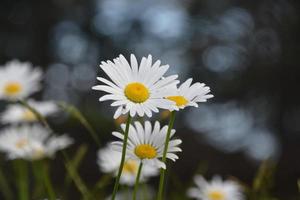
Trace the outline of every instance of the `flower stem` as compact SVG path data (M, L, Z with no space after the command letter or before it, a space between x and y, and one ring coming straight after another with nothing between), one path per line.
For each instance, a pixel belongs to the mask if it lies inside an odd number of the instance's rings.
M26 108L30 110L36 117L46 128L50 129L50 127L47 121L36 109L31 106L24 100L18 100L18 102Z
M98 136L98 135L94 129L88 121L80 111L74 106L68 104L64 102L60 102L56 104L65 111L67 112L81 123L87 130L90 134L93 139L97 144L99 147L100 145L100 140Z
M125 160L126 151L127 145L128 136L129 128L131 121L132 118L131 117L129 113L127 120L126 126L124 134L124 139L123 143L122 154L121 161L117 176L114 187L112 196L112 200L114 200L116 196L116 194L118 190L120 178L122 173Z
M167 134L165 140L165 144L163 153L162 162L166 164L166 157L169 144L170 137L171 131L173 127L175 119L175 111L172 111L171 114L168 127ZM165 177L166 169L161 169L160 171L160 175L159 188L158 193L157 200L162 200L162 199L164 188L165 180L164 182Z
M26 161L22 160L16 160L14 164L15 164L15 169L17 177L17 180L16 178L18 192L19 200L29 200L29 189L28 185L29 180L28 173L28 166Z
M133 196L133 200L136 200L137 191L138 189L140 176L141 174L143 164L144 163L140 162L136 178L135 183Z
M92 198L89 192L88 188L85 184L76 170L73 165L73 164L68 157L69 156L65 153L67 152L62 151L65 161L64 163L66 168L67 172L72 179L74 183L78 189L79 191L82 195L84 200L87 200L92 199Z
M49 176L49 171L47 167L46 163L41 163L43 177L44 179L44 184L50 200L55 200L56 198L56 196L52 185L51 180Z

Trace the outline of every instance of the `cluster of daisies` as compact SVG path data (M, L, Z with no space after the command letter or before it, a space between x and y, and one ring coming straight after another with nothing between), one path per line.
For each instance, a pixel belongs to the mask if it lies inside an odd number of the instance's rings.
M22 63L16 60L8 62L5 66L0 66L0 100L6 101L7 105L5 110L0 115L0 120L2 124L7 125L4 129L0 131L0 151L6 153L8 159L38 160L49 157L53 157L56 151L63 149L73 143L71 138L66 135L62 135L58 136L53 134L51 130L39 124L38 118L30 108L34 109L43 116L46 117L56 113L59 110L56 104L50 101L41 102L29 99L29 96L41 89L42 71L37 67L33 68L31 64L26 62ZM28 107L23 106L20 102L26 102Z
M151 177L161 175L157 192L157 200L163 199L165 184L165 172L168 168L167 158L175 162L179 158L177 154L183 150L179 147L183 140L178 139L173 128L176 113L190 106L195 107L213 97L210 93L210 88L204 84L189 79L179 85L178 75L165 76L169 66L161 64L159 60L153 63L152 56L143 57L139 64L134 54L130 56L130 61L125 60L125 56L121 55L112 61L102 62L100 67L107 76L96 78L102 83L92 88L107 93L100 97L99 101L112 101L111 106L116 108L114 119L126 116L127 122L120 125L120 130L111 133L117 139L99 150L97 162L102 172L110 174L116 178L111 198L115 200L120 184L134 186L132 198L137 199L136 194L140 182L145 182ZM73 140L68 135L55 135L49 127L39 124L41 120L58 112L58 108L55 102L49 101L39 102L28 97L41 89L42 72L38 67L33 68L30 63L24 63L14 60L0 67L0 100L6 102L6 108L0 115L0 121L5 127L0 132L0 151L6 154L7 158L12 160L17 159L32 161L54 157L56 152L65 148L72 144ZM214 177L211 182L207 182L202 176L195 176L196 187L189 189L187 195L192 198L204 200L240 200L244 198L240 186L232 181L223 181L218 177ZM160 111L169 113L170 120L168 125L163 125L158 121L144 120L144 116L149 118Z
M127 115L127 124L121 124L121 132L114 132L112 133L118 140L111 143L103 149L99 150L98 157L98 162L103 172L108 172L113 174L117 177L112 197L113 200L119 184L135 185L135 192L139 182L145 181L149 177L158 175L160 171L160 181L157 198L158 200L162 199L164 188L164 183L165 171L167 168L167 158L173 161L178 159L177 153L182 151L179 145L183 142L179 139L173 139L175 135L175 130L173 126L175 118L175 113L189 106L198 107L198 103L205 102L214 96L210 94L210 88L203 83L195 82L194 84L192 79L188 79L179 86L178 75L164 76L170 66L162 65L159 60L153 63L152 56L143 57L139 65L135 55L130 55L130 62L128 62L124 56L121 55L112 61L102 62L100 67L109 78L100 77L96 78L102 83L92 88L107 93L100 98L99 101L112 101L111 106L116 108L114 118L118 118L122 115ZM206 182L202 177L198 176L194 179L197 187L189 190L188 195L192 198L207 200L238 200L243 199L240 187L235 183L231 181L223 181L219 178L214 178L211 183ZM160 108L171 112L169 125L162 126L157 120L153 123L147 120L141 123L141 117L152 117L153 113L158 113ZM131 120L138 116L137 121ZM132 198L135 199L135 193Z

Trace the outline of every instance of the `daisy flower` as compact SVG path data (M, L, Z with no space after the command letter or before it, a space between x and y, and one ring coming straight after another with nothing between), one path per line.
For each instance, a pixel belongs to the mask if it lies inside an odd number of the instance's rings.
M192 81L192 77L183 83L176 89L170 90L173 94L169 96L165 97L168 99L175 102L178 109L183 109L188 106L191 106L198 107L198 103L202 102L206 102L207 100L208 99L213 97L213 95L209 94L210 90L210 88L203 83L201 83L197 82L191 85Z
M111 173L115 176L116 176L120 165L121 155L121 153L117 151L112 150L110 145L98 151L98 162L97 162L102 172L107 173ZM123 184L130 185L130 186L134 185L139 166L139 161L131 159L126 159L123 169L122 174L120 179L120 183ZM158 175L158 169L156 168L151 167L153 166L144 165L141 175L140 181L142 182L147 180L147 178Z
M222 181L222 179L218 176L213 177L212 181L211 182L207 182L202 176L198 175L194 178L197 187L192 188L188 190L188 195L189 197L201 200L243 200L244 198L242 192L242 190L238 184L234 182L229 180L227 181Z
M16 104L12 104L14 105L9 105L5 111L4 111L0 117L1 121L5 124L10 123L34 122L38 120L33 112L26 108L22 105ZM46 117L53 114L58 111L58 108L55 103L48 101L50 102L39 102L32 100L28 100L27 103L33 108L37 111L43 116Z
M168 126L163 126L165 127L160 128L160 122L156 121L153 128L153 130L150 121L145 121L144 128L140 122L135 122L134 125L130 125L129 129L128 138L128 142L126 154L127 154L128 158L140 161L146 164L160 168L166 169L166 165L159 159L163 157L164 144L167 133ZM170 140L166 156L171 160L175 161L179 157L174 153L181 152L181 149L177 146L183 142L179 139ZM122 152L123 141L117 141L112 143L112 147L117 151ZM112 134L119 139L124 140L124 135L119 132L113 132ZM175 134L175 130L172 128L170 138ZM121 127L124 132L125 128L125 124L122 124Z
M0 99L13 100L26 98L33 93L38 91L41 87L40 82L42 78L42 73L41 69L37 68L33 69L32 65L28 62L22 63L16 60L14 60L9 62L4 66L0 70Z
M4 129L0 135L0 150L7 154L8 159L19 159L34 160L41 159L45 157L53 157L56 151L63 149L72 144L72 139L65 135L57 136L51 135L50 130L47 129L39 125L31 125L33 126L26 125L21 126L17 126Z
M175 75L163 77L169 67L168 65L161 65L160 59L153 64L152 63L152 57L150 54L147 58L143 57L139 66L135 56L131 54L130 61L130 65L123 55L121 55L112 61L114 62L109 61L101 63L100 67L107 75L111 80L111 81L101 77L96 78L105 84L95 86L91 89L103 91L108 93L100 98L99 101L103 101L110 100L115 101L110 105L117 107L114 118L118 117L129 112L132 117L136 115L142 116L146 115L151 118L153 112L158 112L158 108L167 109L176 109L175 103L163 97L168 96L169 90L168 88L176 86L179 82L175 79L179 76Z

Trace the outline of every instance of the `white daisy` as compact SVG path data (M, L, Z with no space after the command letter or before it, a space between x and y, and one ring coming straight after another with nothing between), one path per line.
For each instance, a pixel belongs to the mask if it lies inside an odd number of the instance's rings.
M230 180L224 181L218 176L213 177L212 181L210 183L205 180L202 176L198 175L194 178L197 187L192 188L188 190L188 195L189 197L201 200L242 200L244 199L241 187L236 183Z
M33 112L26 108L22 105L16 104L12 104L14 105L9 105L6 110L2 113L0 117L1 121L5 124L10 123L33 122L38 120ZM46 117L53 114L58 111L58 108L56 104L52 102L48 101L44 102L39 102L32 100L28 100L27 103L44 117Z
M115 151L111 149L111 145L106 147L98 151L98 164L102 172L107 173L111 173L115 176L116 176L120 165L121 157L121 152ZM126 159L123 169L122 174L120 179L120 183L123 184L129 185L131 186L135 184L135 181L139 166L139 161L131 159ZM146 181L148 177L155 176L159 173L157 168L148 165L144 165L141 174L140 182Z
M53 157L56 151L60 150L65 148L71 144L73 140L66 135L58 136L51 135L50 130L47 129L39 125L34 125L30 126L28 125L19 126L11 127L4 129L0 135L0 150L7 154L8 159L16 159L21 158L19 159L33 160L40 159L46 157Z
M22 99L27 97L33 93L38 91L41 87L40 82L42 78L42 72L40 68L33 68L31 64L27 62L22 63L16 60L8 62L4 67L0 68L0 99L14 100L18 99Z
M145 121L144 128L140 122L135 122L134 125L130 125L129 129L128 138L128 142L126 154L127 154L128 158L136 160L141 161L146 164L160 168L166 169L166 165L159 159L163 156L164 145L167 132L168 126L163 126L165 127L160 128L160 122L156 121L153 128L153 130L150 121ZM170 140L166 157L174 161L179 157L174 153L181 152L181 149L177 146L183 142L179 139ZM123 141L118 141L112 143L114 149L120 152L122 151ZM118 132L113 132L113 135L122 140L124 139L124 135ZM173 128L171 131L170 138L175 134L175 130ZM121 127L124 132L125 128L125 124L122 124Z
M98 85L93 87L92 89L107 92L108 94L101 97L98 101L103 101L110 100L115 101L110 105L118 107L113 118L118 118L121 114L125 114L129 112L132 117L136 115L143 116L146 114L148 117L152 117L152 112L158 112L158 108L167 109L176 109L175 103L164 98L169 92L168 88L176 86L179 82L175 79L179 76L174 75L163 78L164 73L165 74L169 67L168 65L164 65L160 66L161 62L159 60L152 64L152 57L150 54L147 58L143 57L139 66L135 56L131 54L130 65L123 55L121 55L114 59L113 62L109 61L101 63L100 67L109 77L111 81L101 77L96 78L100 81L104 83L104 85Z
M173 93L171 95L166 97L166 98L175 102L177 107L178 108L182 109L188 106L191 106L198 107L198 103L202 102L206 102L207 100L208 99L213 97L213 95L207 93L211 92L210 91L210 88L203 83L201 83L197 82L191 85L192 81L192 78L191 78L182 83L177 89L169 90Z

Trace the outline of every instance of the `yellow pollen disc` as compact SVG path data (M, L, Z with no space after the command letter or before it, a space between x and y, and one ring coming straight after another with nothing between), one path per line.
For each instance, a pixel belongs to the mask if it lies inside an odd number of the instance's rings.
M157 154L156 149L152 146L148 144L143 144L136 146L134 152L140 159L151 159L155 158Z
M35 121L37 119L35 115L32 111L28 110L26 110L25 112L24 110L23 116L22 116L24 120L29 121Z
M17 82L11 82L7 84L4 87L4 93L9 96L13 96L16 95L21 92L22 88L21 84Z
M188 101L185 97L181 96L168 96L170 97L165 97L168 99L175 102L176 104L176 106L185 106L188 102Z
M131 101L135 103L142 103L146 101L149 97L149 91L142 83L134 82L135 83L131 83L126 86L124 92L126 97Z
M138 169L138 165L136 161L132 160L128 160L124 163L123 172L125 173L136 174Z
M28 140L24 138L20 139L15 143L15 145L18 149L22 149L23 148L27 145L28 145Z
M224 200L225 198L225 197L224 193L223 193L219 191L213 191L209 192L208 196L210 200Z

